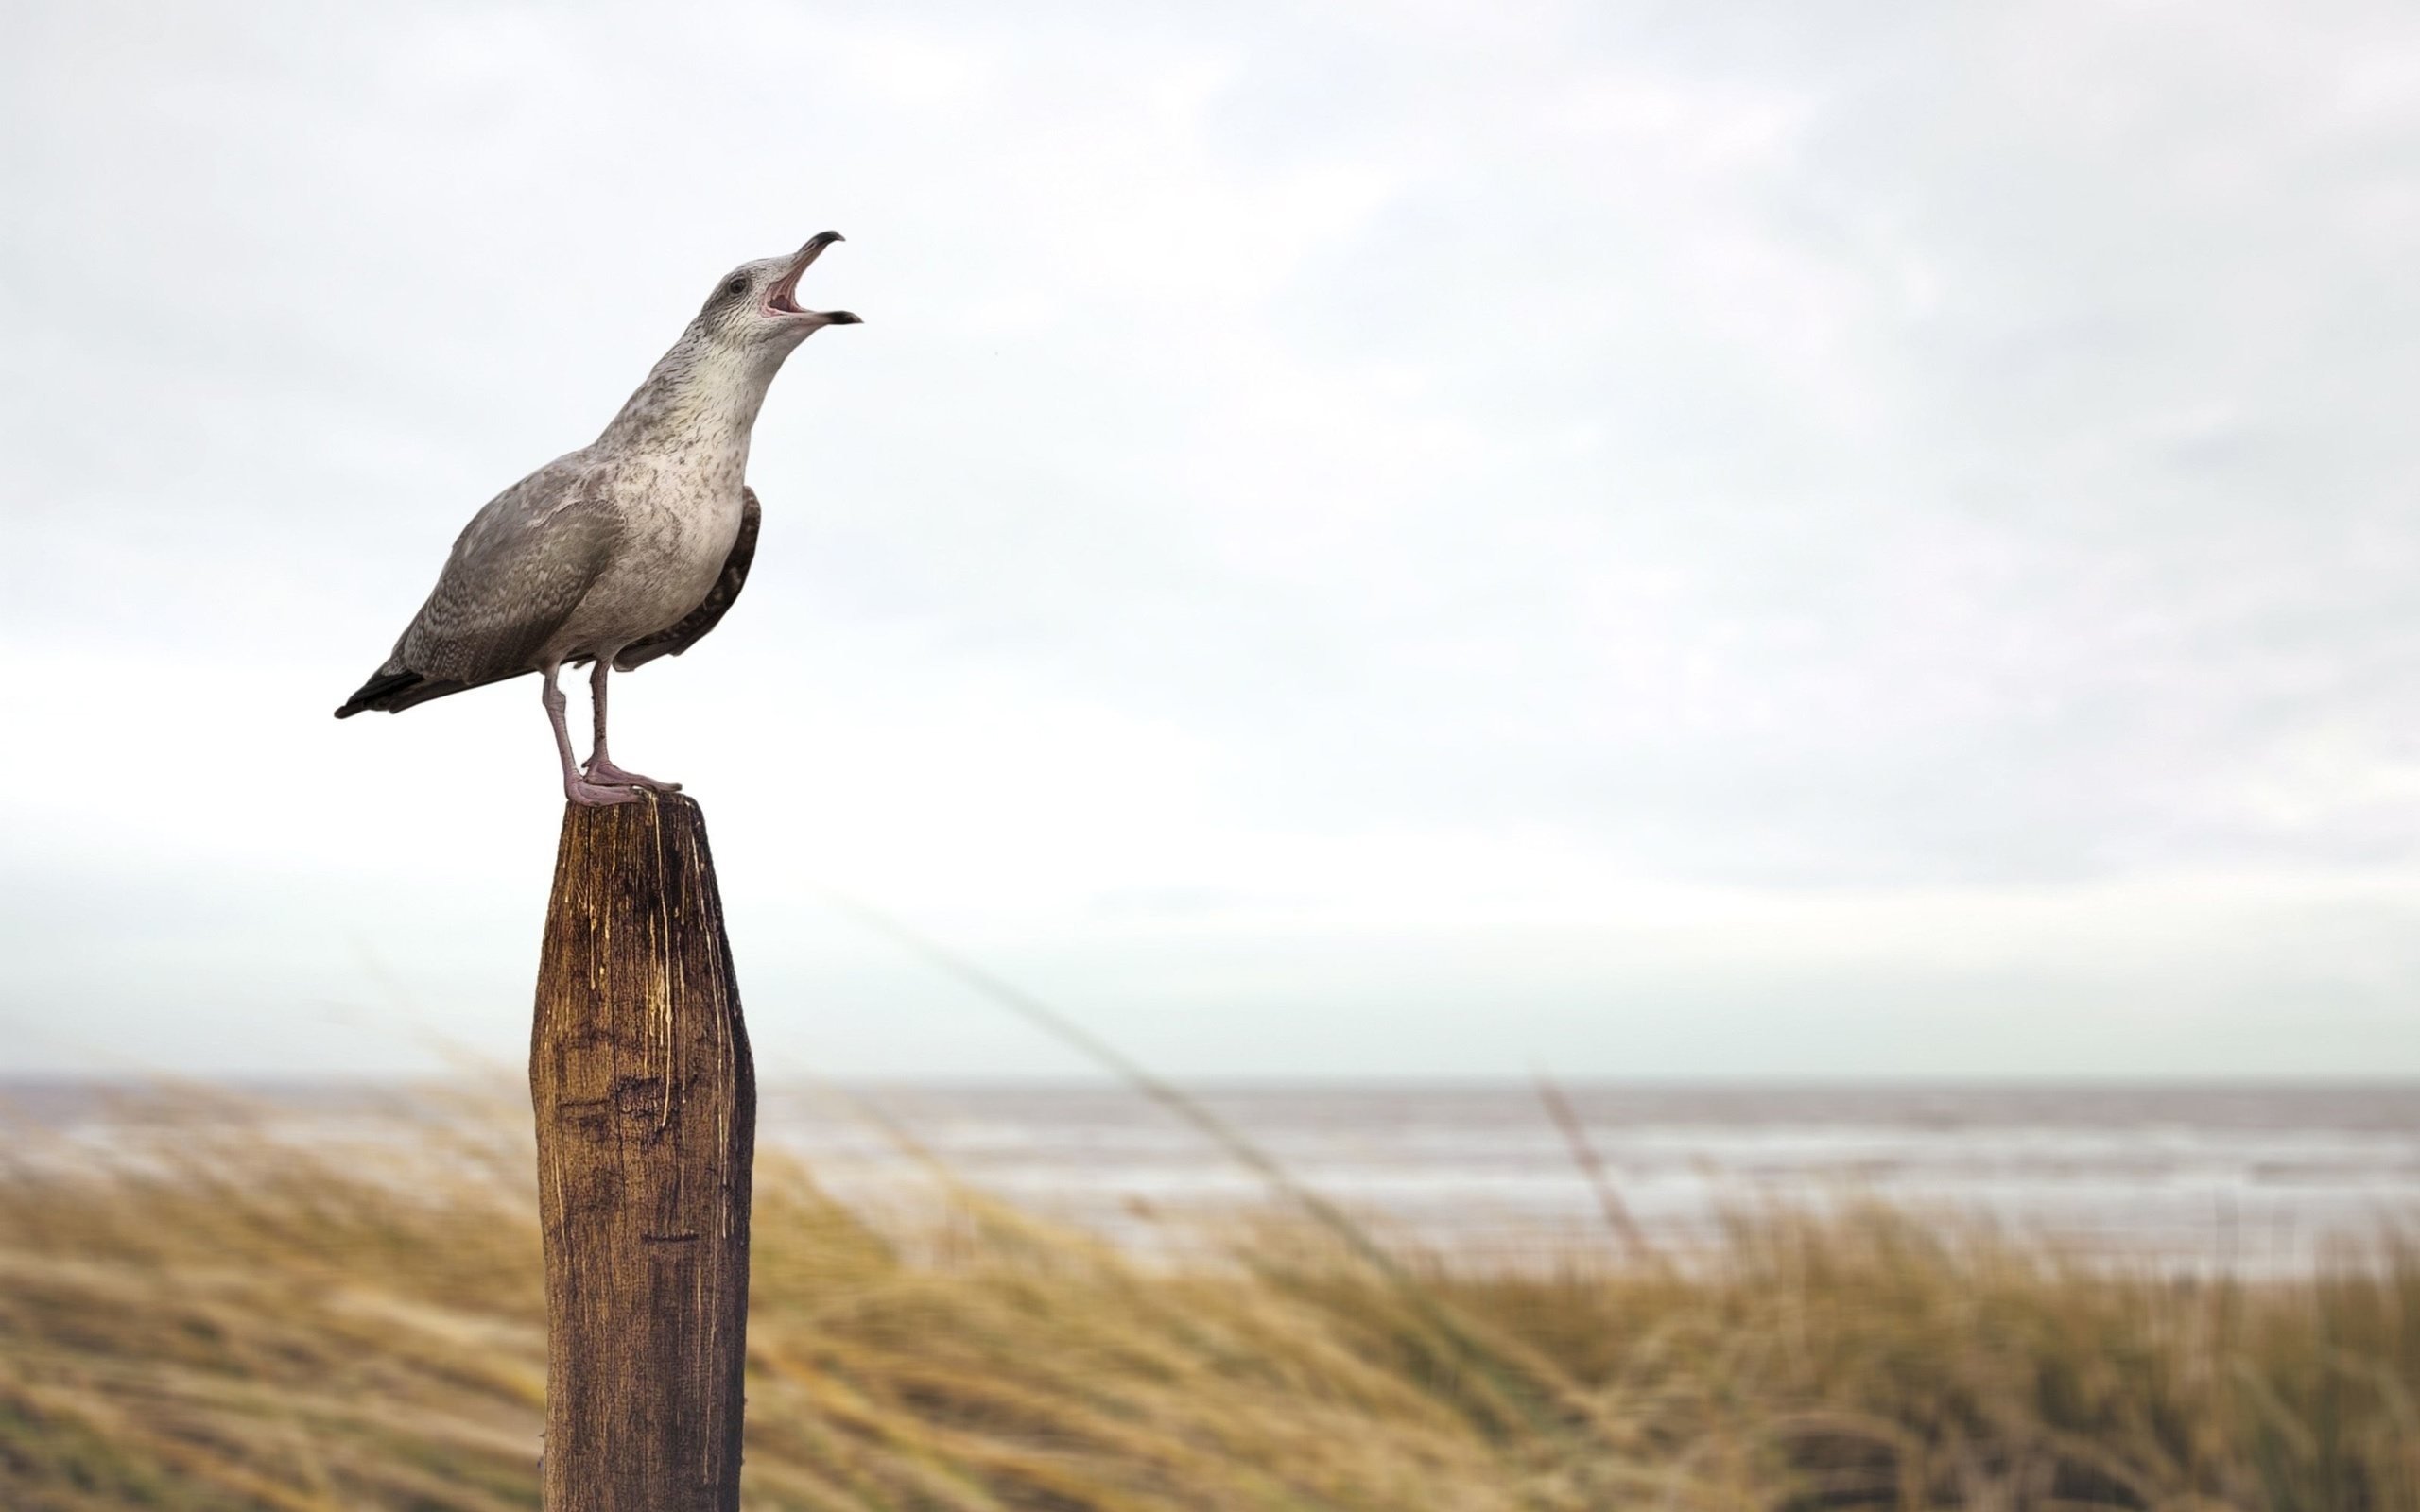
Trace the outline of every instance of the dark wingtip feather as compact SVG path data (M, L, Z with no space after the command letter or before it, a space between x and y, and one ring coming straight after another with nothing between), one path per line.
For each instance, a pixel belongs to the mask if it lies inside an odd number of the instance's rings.
M372 709L383 709L392 712L421 699L408 696L423 687L424 680L420 674L403 670L389 671L383 669L372 678L334 713L339 720Z

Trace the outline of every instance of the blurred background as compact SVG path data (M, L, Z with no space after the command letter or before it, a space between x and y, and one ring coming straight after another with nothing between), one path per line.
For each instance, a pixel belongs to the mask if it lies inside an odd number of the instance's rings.
M712 640L616 684L614 754L702 799L764 1083L749 1506L1014 1508L2420 1507L2420 10L2392 3L1668 4L1661 0L576 5L0 0L0 1502L27 1508L527 1508L544 1374L521 1059L562 799L533 679L340 726L329 713L383 658L473 511L528 470L592 438L728 268L839 229L800 298L863 316L793 356L754 431L764 536L746 594ZM1192 1128L951 962L1011 984L1199 1097ZM1288 1204L1198 1125L1243 1138L1339 1208Z

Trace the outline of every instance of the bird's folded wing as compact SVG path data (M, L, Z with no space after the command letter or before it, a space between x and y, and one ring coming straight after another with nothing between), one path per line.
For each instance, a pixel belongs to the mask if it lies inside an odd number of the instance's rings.
M567 488L548 500L539 489L501 498L479 515L458 539L435 589L398 644L393 662L427 679L474 685L532 670L536 659L609 563L621 530L617 516L604 502Z
M614 657L615 669L627 672L663 655L680 655L715 627L743 589L756 546L761 510L752 489L743 488L743 516L735 542L717 580L703 601L678 624L634 642Z

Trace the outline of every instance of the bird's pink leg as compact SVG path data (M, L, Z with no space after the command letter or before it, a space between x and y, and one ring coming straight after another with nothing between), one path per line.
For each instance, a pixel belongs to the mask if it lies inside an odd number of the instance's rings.
M680 792L680 784L666 782L623 770L613 764L607 753L607 685L611 656L599 656L593 665L591 684L594 723L594 752L582 769L591 783L626 789L643 788L662 792Z
M634 800L638 795L634 789L596 784L585 781L575 762L566 724L567 698L556 685L558 665L544 668L542 698L549 717L563 772L565 797L571 803L582 806L606 806Z

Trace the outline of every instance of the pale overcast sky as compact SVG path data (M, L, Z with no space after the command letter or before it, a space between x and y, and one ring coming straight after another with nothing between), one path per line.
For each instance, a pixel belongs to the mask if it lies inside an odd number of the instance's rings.
M1252 4L137 5L0 3L0 1071L385 1072L521 1053L561 792L533 679L340 725L328 713L383 657L470 513L527 469L590 439L728 266L841 229L802 297L865 316L793 357L756 429L764 541L747 594L712 641L617 684L615 755L691 786L712 819L750 1018L769 1074L1064 1074L1066 1056L827 906L834 887L912 919L1174 1074L2043 1075L2420 1074L2420 11L2408 4Z

